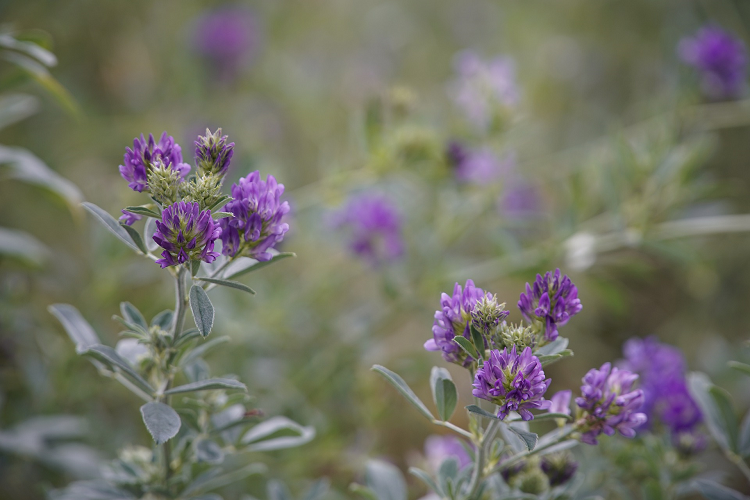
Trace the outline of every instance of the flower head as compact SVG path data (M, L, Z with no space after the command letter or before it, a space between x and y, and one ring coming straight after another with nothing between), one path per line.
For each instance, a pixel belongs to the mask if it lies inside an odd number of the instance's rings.
M237 7L224 7L209 11L200 16L195 24L194 41L195 50L209 60L220 80L232 79L242 67L254 54L258 46L258 29L255 17L252 12L245 8Z
M472 462L472 460L467 451L461 443L458 438L450 435L431 435L426 440L424 446L425 457L433 469L437 471L444 460L451 457L456 459L461 470Z
M150 133L147 141L143 135L134 139L133 148L127 148L124 157L124 165L119 166L119 170L123 178L129 182L129 187L134 190L140 192L148 189L148 175L157 163L161 162L165 166L178 172L180 181L184 179L191 169L190 164L183 163L180 145L176 144L173 138L164 131L158 143Z
M646 414L638 412L644 401L643 390L632 390L634 382L638 379L638 375L629 371L611 367L611 363L606 363L598 370L593 368L583 377L582 397L576 398L576 403L579 408L577 424L582 433L581 442L594 445L598 443L597 438L601 433L611 436L616 430L626 437L635 437L635 429L647 421Z
M559 268L554 273L548 272L543 276L538 274L532 289L529 283L526 284L526 293L521 293L518 306L525 318L529 321L541 321L545 326L545 338L549 341L555 340L558 336L558 326L563 326L576 314L583 308L579 298L577 288L567 276L562 277Z
M334 219L334 225L347 230L350 234L350 247L352 252L365 258L373 264L378 265L386 261L395 259L401 256L404 250L404 244L401 231L401 219L393 204L383 197L372 195L364 195L353 199L348 203L344 210L337 214Z
M556 393L552 396L551 400L551 405L549 409L549 413L559 413L569 415L571 414L570 405L571 398L572 394L572 390L564 390Z
M574 460L572 455L568 452L560 452L542 456L540 464L540 468L548 478L551 487L559 486L569 481L575 474L579 464Z
M700 73L702 89L709 98L718 99L737 97L743 90L746 75L747 57L745 45L741 40L717 26L708 26L703 28L693 37L684 39L680 42L678 50L683 61L697 69Z
M205 136L199 136L197 141L195 141L195 160L200 173L205 174L216 174L220 176L225 175L230 164L233 153L234 143L227 143L228 136L222 136L222 129L218 128L213 134L207 128Z
M472 321L472 325L486 336L489 336L491 332L498 328L509 314L509 311L505 310L505 303L498 303L496 295L485 294L477 303L471 312Z
M452 296L444 293L441 295L440 308L434 315L434 323L432 328L433 338L424 343L425 349L431 351L442 351L443 358L449 362L458 363L466 366L475 360L467 356L453 340L458 334L470 340L471 336L470 326L473 319L471 314L478 302L489 296L482 289L475 287L473 280L467 280L463 289L459 283L455 284Z
M269 250L282 241L289 228L288 224L282 222L283 217L289 212L291 206L285 201L280 201L284 190L284 184L278 184L273 175L268 175L267 180L261 180L259 171L254 171L232 186L231 192L233 199L224 207L224 211L232 213L232 217L224 218L219 221L222 230L221 239L223 244L222 253L230 256L241 255L267 262L273 257Z
M498 405L498 418L503 419L512 411L518 412L524 421L533 420L533 415L529 409L548 409L551 403L542 398L552 380L545 378L541 363L537 357L533 355L530 347L525 348L522 353L518 354L515 345L509 352L506 347L502 352L498 350L491 350L489 359L478 369L475 377L473 395Z
M199 203L182 201L169 206L162 213L162 221L156 221L157 229L153 237L154 241L163 248L162 258L156 261L162 268L199 260L209 263L214 261L219 255L214 249L214 243L221 233L221 230L213 220L209 210L200 211Z

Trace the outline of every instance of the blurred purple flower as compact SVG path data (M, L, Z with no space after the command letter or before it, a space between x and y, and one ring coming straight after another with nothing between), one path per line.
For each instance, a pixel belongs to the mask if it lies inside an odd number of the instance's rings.
M638 375L626 370L611 367L611 363L605 363L599 370L593 368L583 377L582 397L576 398L576 403L582 411L577 424L582 432L581 442L593 445L598 444L597 437L603 433L610 436L619 431L624 437L634 437L636 428L648 421L646 414L638 412L644 401L643 390L632 390L634 382L638 379Z
M155 261L163 268L200 260L211 263L220 255L213 251L215 240L219 237L221 230L213 220L209 210L200 211L198 202L186 202L182 201L169 206L162 213L162 221L156 221L157 229L152 239L160 246L165 249L162 253L162 259Z
M578 467L578 463L573 458L571 454L566 452L544 455L541 459L540 468L549 479L550 486L555 487L567 483L575 474Z
M234 78L242 67L250 60L257 50L259 42L258 29L255 16L249 9L243 7L226 6L205 12L195 21L194 29L193 46L198 53L209 59L217 73L217 80L225 80Z
M498 200L498 211L504 216L510 218L516 218L528 216L539 213L541 209L542 202L540 193L538 189L535 185L528 182L519 176L516 175L511 177L504 187L503 192Z
M424 348L429 351L442 351L442 356L446 361L466 366L474 360L465 353L453 340L458 334L470 340L470 327L472 320L472 313L478 302L485 298L491 299L492 295L475 286L473 281L469 279L462 290L461 284L455 283L452 297L445 293L441 294L440 309L435 313L432 330L433 338L425 342Z
M481 58L473 51L463 51L456 56L454 65L457 76L451 86L454 101L471 123L481 130L485 130L489 128L498 109L515 106L519 100L519 93L515 80L515 69L513 61L506 57L499 57L486 61Z
M582 309L581 301L577 296L577 288L567 276L561 277L560 269L556 269L554 273L548 272L543 276L538 274L532 289L529 283L526 284L526 293L521 293L518 306L525 318L529 321L537 320L545 324L545 338L549 341L555 340L558 336L558 326L563 326Z
M472 150L464 148L461 152L459 143L453 143L453 150L448 153L453 155L450 157L455 170L456 179L462 182L468 182L476 184L484 184L496 181L504 174L509 173L514 167L516 162L515 155L510 154L500 159L490 148L483 148Z
M261 180L259 171L254 171L232 186L231 193L233 199L223 207L223 211L232 213L232 217L222 218L219 222L221 228L222 254L234 257L239 254L262 261L268 261L273 257L269 250L282 241L289 228L287 223L281 222L290 209L288 202L280 200L284 190L284 184L278 184L274 176L268 175L266 181Z
M648 415L650 424L660 421L669 428L674 436L684 433L691 433L702 420L700 409L690 395L685 377L686 365L684 358L679 349L659 342L653 336L645 339L634 338L625 343L624 350L625 360L622 364L623 368L639 373L641 382L640 386L644 393L644 404L642 410Z
M157 160L179 173L180 179L184 179L191 169L190 165L183 162L180 146L164 131L158 143L150 133L147 141L141 133L140 139L135 137L132 149L127 146L124 158L124 165L119 166L119 170L123 178L129 182L129 187L135 191L142 192L148 188L148 173Z
M550 398L551 404L549 411L551 413L560 413L568 415L571 415L570 404L572 394L572 390L562 390L564 391L559 391L553 395L551 399Z
M458 461L459 469L462 469L473 461L458 438L448 435L431 435L426 439L424 447L425 456L431 468L436 472L445 459L452 457Z
M131 212L129 212L123 209L122 214L119 218L120 223L125 225L130 226L134 223L142 219L142 216Z
M404 250L401 228L402 224L400 216L391 202L385 198L377 195L362 195L350 200L343 210L334 215L333 220L334 226L348 231L350 235L349 246L354 253L363 257L374 265L379 265L386 261L397 259L403 254Z
M489 359L477 370L474 382L472 394L476 397L486 400L498 405L497 417L504 420L512 410L518 412L525 422L535 418L529 409L548 409L551 405L550 401L544 400L543 396L549 386L551 379L546 379L541 363L537 357L533 355L530 347L526 347L521 354L517 353L515 344L510 352L506 347L503 351L491 350Z
M743 41L717 26L706 26L698 31L695 36L683 39L678 46L678 52L683 61L697 69L700 74L702 89L709 98L716 99L732 98L740 95L743 91L746 77L747 55Z

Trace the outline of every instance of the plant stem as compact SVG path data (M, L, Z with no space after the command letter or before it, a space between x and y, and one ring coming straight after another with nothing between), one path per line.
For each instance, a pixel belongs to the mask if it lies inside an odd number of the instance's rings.
M467 500L473 499L477 493L484 475L484 469L487 453L498 429L500 423L499 419L491 421L486 430L476 444L476 457L467 495Z

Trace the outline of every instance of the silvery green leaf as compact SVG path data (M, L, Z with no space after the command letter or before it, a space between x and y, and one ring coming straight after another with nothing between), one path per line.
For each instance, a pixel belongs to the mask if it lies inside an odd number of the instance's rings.
M148 254L147 248L139 232L134 228L125 224L121 224L121 226L129 235L134 243L140 251L143 255Z
M200 358L198 358L183 369L187 378L190 382L197 382L202 380L206 380L211 372L208 367L208 363Z
M222 474L222 470L218 468L213 468L195 478L186 488L182 493L183 496L199 494L210 491L241 480L251 475L266 473L267 468L264 464L258 463L252 463L242 468L226 474Z
M243 383L236 380L225 378L213 378L215 379L210 379L198 381L176 387L166 391L164 394L168 395L187 392L221 389L237 389L247 391L247 387Z
M750 375L750 365L743 363L735 361L729 361L728 365L737 371L746 375Z
M285 484L277 480L272 480L268 482L267 489L267 494L268 500L293 500L291 494Z
M489 412L476 405L469 405L464 408L470 412L481 416L490 419L498 420L498 417L496 415Z
M747 500L748 497L739 492L707 479L698 479L693 482L693 488L709 500Z
M478 353L475 348L473 343L467 339L461 336L457 336L453 339L456 344L458 344L461 349L470 357L475 359L479 359L480 357Z
M196 458L197 458L199 462L204 462L212 464L220 464L224 459L224 453L220 446L215 442L209 439L201 439L195 443Z
M145 319L138 309L132 304L128 301L120 303L120 310L123 317L127 322L133 323L141 327L146 331L148 331L149 327Z
M718 444L726 450L736 451L738 430L735 416L727 395L720 391L712 390L716 388L705 374L697 372L688 374L688 386L691 394L703 414L707 427Z
M365 476L366 485L374 492L378 500L407 500L407 495L406 484L403 476L398 468L387 462L380 460L369 460L366 465Z
M455 410L458 399L457 391L449 372L445 369L436 366L432 368L430 384L432 389L433 399L435 403L441 420L445 421L449 420Z
M104 225L110 232L136 252L141 253L141 251L128 232L120 223L104 210L90 202L83 202L82 206L96 217L96 219Z
M371 369L380 374L400 392L419 412L431 421L433 421L434 417L421 400L416 395L404 380L397 374L380 365L374 365Z
M432 491L436 493L441 498L445 496L444 492L442 490L428 473L418 468L414 467L410 467L408 472L414 476L420 479Z
M541 413L543 414L534 415L534 421L540 421L554 419L563 419L567 421L572 421L573 419L572 415L561 413ZM513 422L519 419L508 419L507 422Z
M157 445L164 443L175 436L179 430L181 425L180 417L172 407L162 403L153 401L142 406L140 410L145 424L149 432Z
M173 318L173 310L164 310L153 317L151 322L151 326L157 326L166 331L172 326Z
M523 430L517 428L512 425L508 425L509 430L519 437L525 444L528 451L532 451L536 446L539 438L537 434L533 433Z
M12 35L5 33L0 35L0 47L22 53L33 58L40 63L46 66L51 67L57 65L57 58L53 53L37 44L29 41L16 40Z
M157 230L156 223L155 219L150 218L146 220L144 231L145 244L147 248L150 252L155 252L161 247L152 239Z
M443 492L449 497L453 497L456 492L456 481L459 471L458 460L452 456L447 456L441 463L437 473L437 479Z
M229 212L214 212L213 214L213 218L215 219L219 219L224 218L233 217L233 214Z
M71 115L78 116L79 110L75 101L67 90L54 78L46 67L35 59L22 53L5 52L0 54L0 57L14 64L20 70L32 79L54 97L58 103L64 107Z
M124 209L127 211L139 215L161 220L161 215L150 208L155 205L145 205L143 206L129 206Z
M62 325L76 346L76 351L80 354L84 352L90 347L101 343L94 330L82 316L76 308L67 304L54 304L48 307L49 312L55 316Z
M185 366L197 359L205 355L219 345L230 341L230 337L226 336L222 336L204 342L199 344L193 349L185 355L185 357L180 360L180 365Z
M108 346L99 344L91 346L81 354L92 356L99 360L104 362L113 368L117 368L137 384L147 395L152 396L155 391L153 387L135 371L128 361L119 355L115 350Z
M536 350L534 353L537 357L544 355L554 355L560 353L568 347L569 341L567 338L559 337L548 344L545 345Z
M36 238L26 232L0 227L0 256L12 258L31 266L40 266L47 260L50 255L48 248Z
M314 482L310 487L304 496L302 500L318 500L322 497L329 491L330 487L330 482L327 478L323 478Z
M214 318L214 309L208 296L204 289L198 285L193 285L190 290L189 295L190 306L192 311L195 323L201 334L204 338L209 335L213 326Z
M470 330L472 342L479 357L474 359L484 358L485 348L485 344L484 339L481 333L471 324Z
M223 274L223 279L233 279L248 273L256 271L274 263L289 257L296 257L296 254L292 252L280 252L282 253L277 253L268 261L261 262L250 258L244 257L236 259L233 263L229 265Z
M132 338L126 338L118 341L115 347L115 351L123 358L127 360L132 366L136 366L142 357L148 354L149 351L147 347L136 339Z
M12 124L22 120L32 115L38 111L39 107L39 100L32 96L24 94L7 94L0 97L0 130Z
M538 360L539 359L543 367L550 365L566 357L573 356L573 352L569 349L565 349L555 354L549 355L542 355L538 356Z
M212 278L204 277L195 277L194 279L196 280L236 289L255 295L256 293L253 289L246 285L239 282L221 279Z
M246 445L245 450L250 451L267 451L298 446L306 443L313 439L315 435L315 430L311 427L304 427L293 421L283 416L275 416L255 426L246 432L240 441ZM289 433L293 433L290 437Z

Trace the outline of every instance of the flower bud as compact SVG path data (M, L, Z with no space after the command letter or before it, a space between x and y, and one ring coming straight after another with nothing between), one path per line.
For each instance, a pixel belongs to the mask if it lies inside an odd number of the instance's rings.
M222 179L219 174L207 173L201 173L195 179L185 183L181 187L182 200L190 202L197 202L202 211L212 206L218 201L221 196Z
M486 336L490 335L508 315L509 311L505 310L505 303L498 304L496 295L489 296L489 294L482 297L471 312L472 323L475 328Z
M533 327L521 325L502 323L495 335L491 337L491 341L499 348L511 348L515 345L518 350L522 350L528 347L533 349L536 345L536 335Z
M208 128L205 136L199 136L197 141L195 141L195 159L199 174L215 174L222 178L225 175L230 163L233 153L234 143L227 144L228 136L222 136L222 129L220 127L212 134Z
M158 158L148 172L148 186L152 197L163 206L171 205L175 203L179 200L180 186L183 182L179 172L167 166Z

